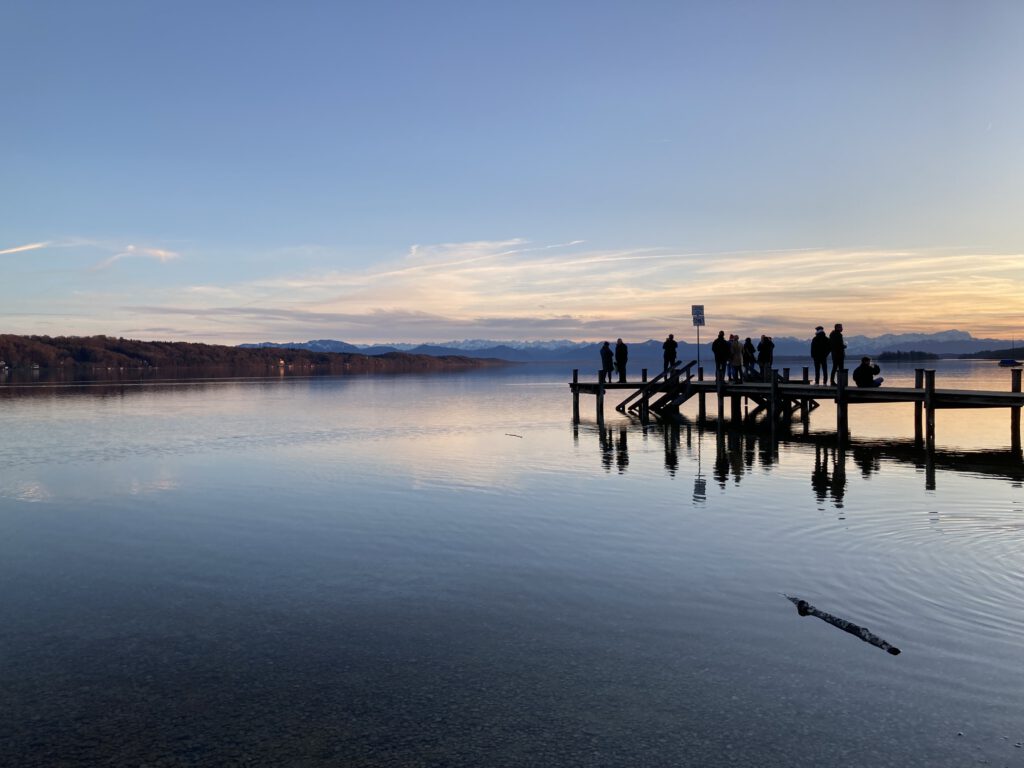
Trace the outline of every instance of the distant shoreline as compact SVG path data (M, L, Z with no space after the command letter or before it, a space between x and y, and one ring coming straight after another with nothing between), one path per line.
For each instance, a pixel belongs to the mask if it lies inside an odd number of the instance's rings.
M503 360L450 355L438 356L392 352L380 355L324 352L275 348L258 349L184 342L143 341L103 336L81 337L71 336L55 337L0 334L0 367L15 371L39 370L96 373L107 371L147 372L156 370L207 369L226 369L252 371L330 373L334 374L407 373L487 368L515 364Z

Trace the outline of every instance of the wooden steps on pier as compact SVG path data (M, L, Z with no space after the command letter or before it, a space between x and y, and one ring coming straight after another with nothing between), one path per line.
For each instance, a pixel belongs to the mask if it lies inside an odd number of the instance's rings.
M653 389L649 384L642 385L635 393L622 402L620 412L629 411L646 419L645 408L660 416L667 408L676 408L693 394L692 382L693 378L692 371L697 361L692 361L684 366L677 361L671 368L655 377L655 381L661 380L661 385L656 384ZM652 402L649 400L652 391L661 395Z

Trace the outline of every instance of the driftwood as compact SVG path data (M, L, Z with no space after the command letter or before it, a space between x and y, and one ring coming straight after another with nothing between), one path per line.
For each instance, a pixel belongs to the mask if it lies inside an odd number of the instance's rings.
M887 642L865 628L853 623L820 610L801 599L788 595L782 595L795 605L800 616L814 616L840 629L856 636L862 640L883 650L892 655L897 655L901 653L900 649Z

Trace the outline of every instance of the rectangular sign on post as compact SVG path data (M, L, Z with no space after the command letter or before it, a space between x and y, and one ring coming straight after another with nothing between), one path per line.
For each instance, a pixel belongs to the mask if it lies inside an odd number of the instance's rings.
M692 305L691 309L693 326L700 327L705 325L704 310L704 305Z

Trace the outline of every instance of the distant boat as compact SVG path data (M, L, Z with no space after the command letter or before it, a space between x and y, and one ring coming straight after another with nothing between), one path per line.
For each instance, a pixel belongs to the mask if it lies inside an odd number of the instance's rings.
M1003 359L998 362L999 367L1014 367L1021 366L1023 362L1010 358L1006 359Z

